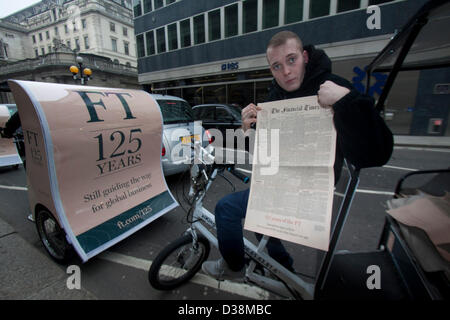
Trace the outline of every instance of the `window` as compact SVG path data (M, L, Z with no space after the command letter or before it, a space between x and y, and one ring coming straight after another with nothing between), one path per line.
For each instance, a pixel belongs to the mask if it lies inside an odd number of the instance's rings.
M75 44L76 50L80 51L80 43L79 38L75 38Z
M203 14L195 17L194 18L194 44L198 44L206 42L205 41L205 29L204 16Z
M157 52L160 53L164 52L166 51L165 32L165 28L163 27L156 30L157 48Z
M84 41L85 49L89 49L90 45L89 47L89 40L88 36L84 36Z
M376 5L384 3L394 1L392 0L370 0L369 3L369 5Z
M123 43L124 45L124 51L125 55L129 55L129 43L124 41Z
M238 6L239 5L235 4L224 8L226 9L225 10L225 37L229 37L234 36L238 34Z
M187 47L191 45L191 40L190 23L190 19L187 19L180 22L180 33L181 47Z
M55 35L59 35L58 27L56 26L55 25L54 30Z
M155 54L155 49L154 34L153 29L145 34L146 38L147 50L147 55L151 55Z
M252 32L257 30L257 7L258 1L256 0L247 0L243 2L243 32L246 33Z
M169 51L178 49L178 44L177 29L177 25L178 24L174 23L168 26L168 39Z
M136 35L136 40L137 54L138 58L144 57L145 55L144 37L144 36L145 35L141 34L137 36Z
M329 15L330 9L330 0L322 0L318 1L311 1L310 4L310 12L309 16L310 18L314 18Z
M209 12L208 13L208 19L209 41L213 41L221 38L221 30L220 13L220 9L219 9Z
M127 37L128 35L128 29L125 27L123 27L123 36Z
M279 0L263 0L263 29L274 27L279 25Z
M156 10L164 6L163 0L154 0L154 2L155 10Z
M50 39L50 34L48 30L46 32L46 38L47 40Z
M140 0L133 0L133 8L134 16L137 17L141 15L142 15L142 9Z
M285 5L285 23L287 24L295 22L302 21L303 15L303 0L286 0ZM358 2L361 0L357 0Z
M34 49L35 55L35 57L38 57L39 55L38 49L36 48Z
M36 39L35 35L32 35L32 39L33 43L36 43Z
M66 34L70 33L69 32L68 26L66 24L64 25L65 33Z
M115 24L111 22L110 23L110 30L111 32L115 32Z
M39 40L42 41L43 39L42 35L43 34L39 33Z
M66 42L67 47L71 48L71 42L72 41L68 40Z
M86 29L87 25L86 19L82 19L81 21L82 25L82 29Z
M45 55L45 48L42 47L41 50L42 55Z
M113 38L111 38L112 51L116 52L118 51L117 48L117 40Z
M51 53L52 52L52 48L51 45L48 45L48 52Z

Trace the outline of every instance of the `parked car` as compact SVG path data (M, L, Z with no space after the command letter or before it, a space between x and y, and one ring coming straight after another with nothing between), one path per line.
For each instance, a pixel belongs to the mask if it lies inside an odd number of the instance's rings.
M226 147L226 130L231 129L235 130L240 128L242 124L241 119L241 109L238 105L224 104L201 104L193 107L194 117L195 120L201 120L203 128L207 130L212 129L217 129L221 132L223 139L223 146Z
M194 132L194 121L192 109L188 102L178 97L166 95L150 94L157 102L161 110L163 119L163 132L162 163L163 171L166 176L183 172L189 169L189 163L193 158L193 152L190 147L191 139L202 141L204 134L204 130L202 127L199 133ZM201 145L206 146L209 141L204 141ZM186 156L190 158L186 162Z

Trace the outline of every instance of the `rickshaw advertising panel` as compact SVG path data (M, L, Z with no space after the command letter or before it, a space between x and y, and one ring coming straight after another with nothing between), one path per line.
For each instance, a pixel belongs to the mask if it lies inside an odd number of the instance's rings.
M10 86L17 102L25 137L30 204L33 210L39 203L53 211L80 257L85 261L133 233L178 205L168 189L162 171L161 163L162 119L160 110L154 99L145 91L19 81L10 81Z

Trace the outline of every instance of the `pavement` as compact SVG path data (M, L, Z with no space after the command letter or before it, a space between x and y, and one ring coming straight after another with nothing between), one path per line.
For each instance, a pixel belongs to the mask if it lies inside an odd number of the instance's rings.
M42 252L26 241L7 223L0 216L0 300L95 300L98 298L87 290L82 287L79 289L69 289L67 283L70 279L72 273L66 273L66 267L57 264L51 260L49 256ZM450 137L441 137L395 136L394 141L396 146L420 147L433 148L450 148Z

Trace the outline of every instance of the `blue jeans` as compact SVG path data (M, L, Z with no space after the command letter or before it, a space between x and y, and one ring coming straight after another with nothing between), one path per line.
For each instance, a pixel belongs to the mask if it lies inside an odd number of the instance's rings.
M222 256L233 271L239 271L244 267L245 263L244 253L243 230L242 221L245 217L249 195L249 189L242 191L233 193L226 196L217 203L215 210L215 215L218 241L219 245L219 250ZM270 238L267 244L267 248L270 256L276 260L285 267L291 270L293 261L289 254L285 249L280 240L275 238ZM262 238L261 234L256 234L258 240Z

